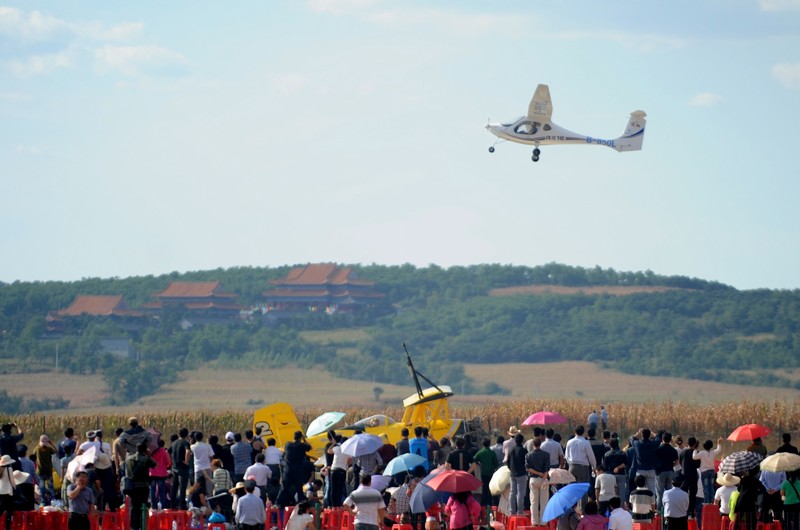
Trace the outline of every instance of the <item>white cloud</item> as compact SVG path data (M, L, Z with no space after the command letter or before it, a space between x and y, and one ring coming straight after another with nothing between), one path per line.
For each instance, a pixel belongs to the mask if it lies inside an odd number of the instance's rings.
M67 37L72 33L72 29L68 23L60 19L51 16L45 15L38 11L32 11L27 14L19 9L8 7L0 7L0 34L26 43L30 43L62 39Z
M36 55L32 55L19 60L8 61L6 65L14 74L20 77L28 77L36 75L48 74L58 69L71 67L73 63L70 51L57 52L59 53Z
M800 62L796 63L782 63L774 65L772 71L774 77L787 88L800 88Z
M140 22L130 22L115 25L107 28L98 23L82 24L80 30L81 34L89 38L99 41L125 41L133 39L139 36L144 31L144 24Z
M185 68L187 61L183 55L165 48L153 45L129 46L120 46L106 45L94 50L95 65L101 71L114 71L130 76L134 76L142 74L167 74L180 72Z
M778 12L787 11L800 10L800 0L760 0L759 5L761 10L764 11Z
M308 5L314 11L320 13L328 13L340 15L349 13L373 6L377 4L377 0L309 0Z
M695 94L689 101L688 105L694 107L705 107L712 106L722 101L722 97L720 95L709 92L700 92L702 93Z
M28 145L19 144L14 147L14 152L18 154L30 156L40 156L44 154L44 151L40 148L36 146L32 146Z
M0 92L0 101L13 102L18 102L31 101L32 97L28 94L12 92Z
M285 95L289 95L298 91L305 89L308 84L308 81L306 77L297 73L285 73L279 75L273 79L273 85L278 92Z

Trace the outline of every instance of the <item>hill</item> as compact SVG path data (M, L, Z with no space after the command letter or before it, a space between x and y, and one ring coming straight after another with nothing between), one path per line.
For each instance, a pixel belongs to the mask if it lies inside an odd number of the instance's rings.
M409 385L403 343L407 343L417 368L431 379L474 395L514 395L503 370L479 372L497 374L487 379L466 368L476 364L588 362L607 372L800 389L800 291L739 291L731 287L694 278L661 276L651 272L629 272L551 264L537 267L482 265L465 267L352 265L360 278L371 280L387 300L390 311L347 313L311 312L276 321L260 317L260 296L271 280L283 277L290 268L236 268L121 279L87 279L77 282L0 283L0 369L7 373L45 373L56 365L62 373L95 376L93 387L111 405L134 403L170 384L189 367L215 366L232 369L277 368L295 365L322 367L331 377L367 381L370 385ZM153 293L164 289L170 281L218 281L237 296L240 304L254 309L234 324L208 324L185 330L180 313L170 313L140 329L127 329L111 318L75 317L60 336L47 336L47 313L68 305L76 295L121 294L133 308L151 300ZM106 336L127 340L137 355L125 358L104 351L100 341ZM51 398L61 396L55 384Z

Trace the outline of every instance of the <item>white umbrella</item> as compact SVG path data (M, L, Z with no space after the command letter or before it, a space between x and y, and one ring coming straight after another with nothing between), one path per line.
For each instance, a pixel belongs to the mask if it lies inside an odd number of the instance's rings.
M372 475L371 480L371 487L379 491L383 491L387 487L391 480L391 476L377 475Z
M384 443L382 438L371 434L363 433L348 438L341 446L341 453L354 457L360 456L376 452Z
M88 462L93 464L96 458L96 446L92 446L83 453L73 458L68 465L66 473L66 476L70 481L75 482L74 476L77 472L85 470L85 466Z
M774 472L789 471L794 471L800 468L800 456L792 453L776 453L769 456L760 463L760 467L762 470Z
M322 433L328 430L340 422L344 418L346 414L342 412L326 412L315 419L310 423L307 429L306 434L307 437L311 437Z
M490 480L489 486L490 492L494 495L500 495L510 484L510 471L508 467L504 465L499 468L495 472Z

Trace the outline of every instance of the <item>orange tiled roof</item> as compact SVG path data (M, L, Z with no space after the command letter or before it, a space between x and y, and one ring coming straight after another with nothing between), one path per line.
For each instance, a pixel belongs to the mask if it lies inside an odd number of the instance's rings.
M323 264L309 264L303 267L299 267L293 268L285 278L281 280L275 280L271 283L278 285L342 285L346 284L361 285L374 285L374 282L362 280L351 279L352 269L349 267L340 267L333 263L325 263Z
M221 282L216 281L214 282L171 282L167 288L163 291L155 294L156 298L189 298L220 297L235 298L237 294L218 291Z
M333 291L325 288L304 290L284 289L279 288L268 291L262 294L271 298L282 298L286 297L291 298L321 298L328 297L339 298L348 296L352 296L356 298L380 298L384 296L382 293L371 291L357 292L353 292L346 290L337 290Z
M98 316L109 316L113 315L122 316L143 316L141 312L129 309L123 299L122 295L78 295L70 306L57 312L58 316L79 316L83 314Z

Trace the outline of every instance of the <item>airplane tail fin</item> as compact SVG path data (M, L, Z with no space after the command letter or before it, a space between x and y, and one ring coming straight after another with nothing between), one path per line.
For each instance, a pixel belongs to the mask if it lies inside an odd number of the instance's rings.
M287 443L293 441L295 432L301 430L300 423L292 407L287 403L282 402L269 405L254 412L254 429L260 427L262 430L261 434L262 440L266 443L267 438L276 438L277 447L282 448Z
M638 110L631 113L628 123L623 134L615 140L616 148L618 152L641 150L645 133L646 115L644 111Z

